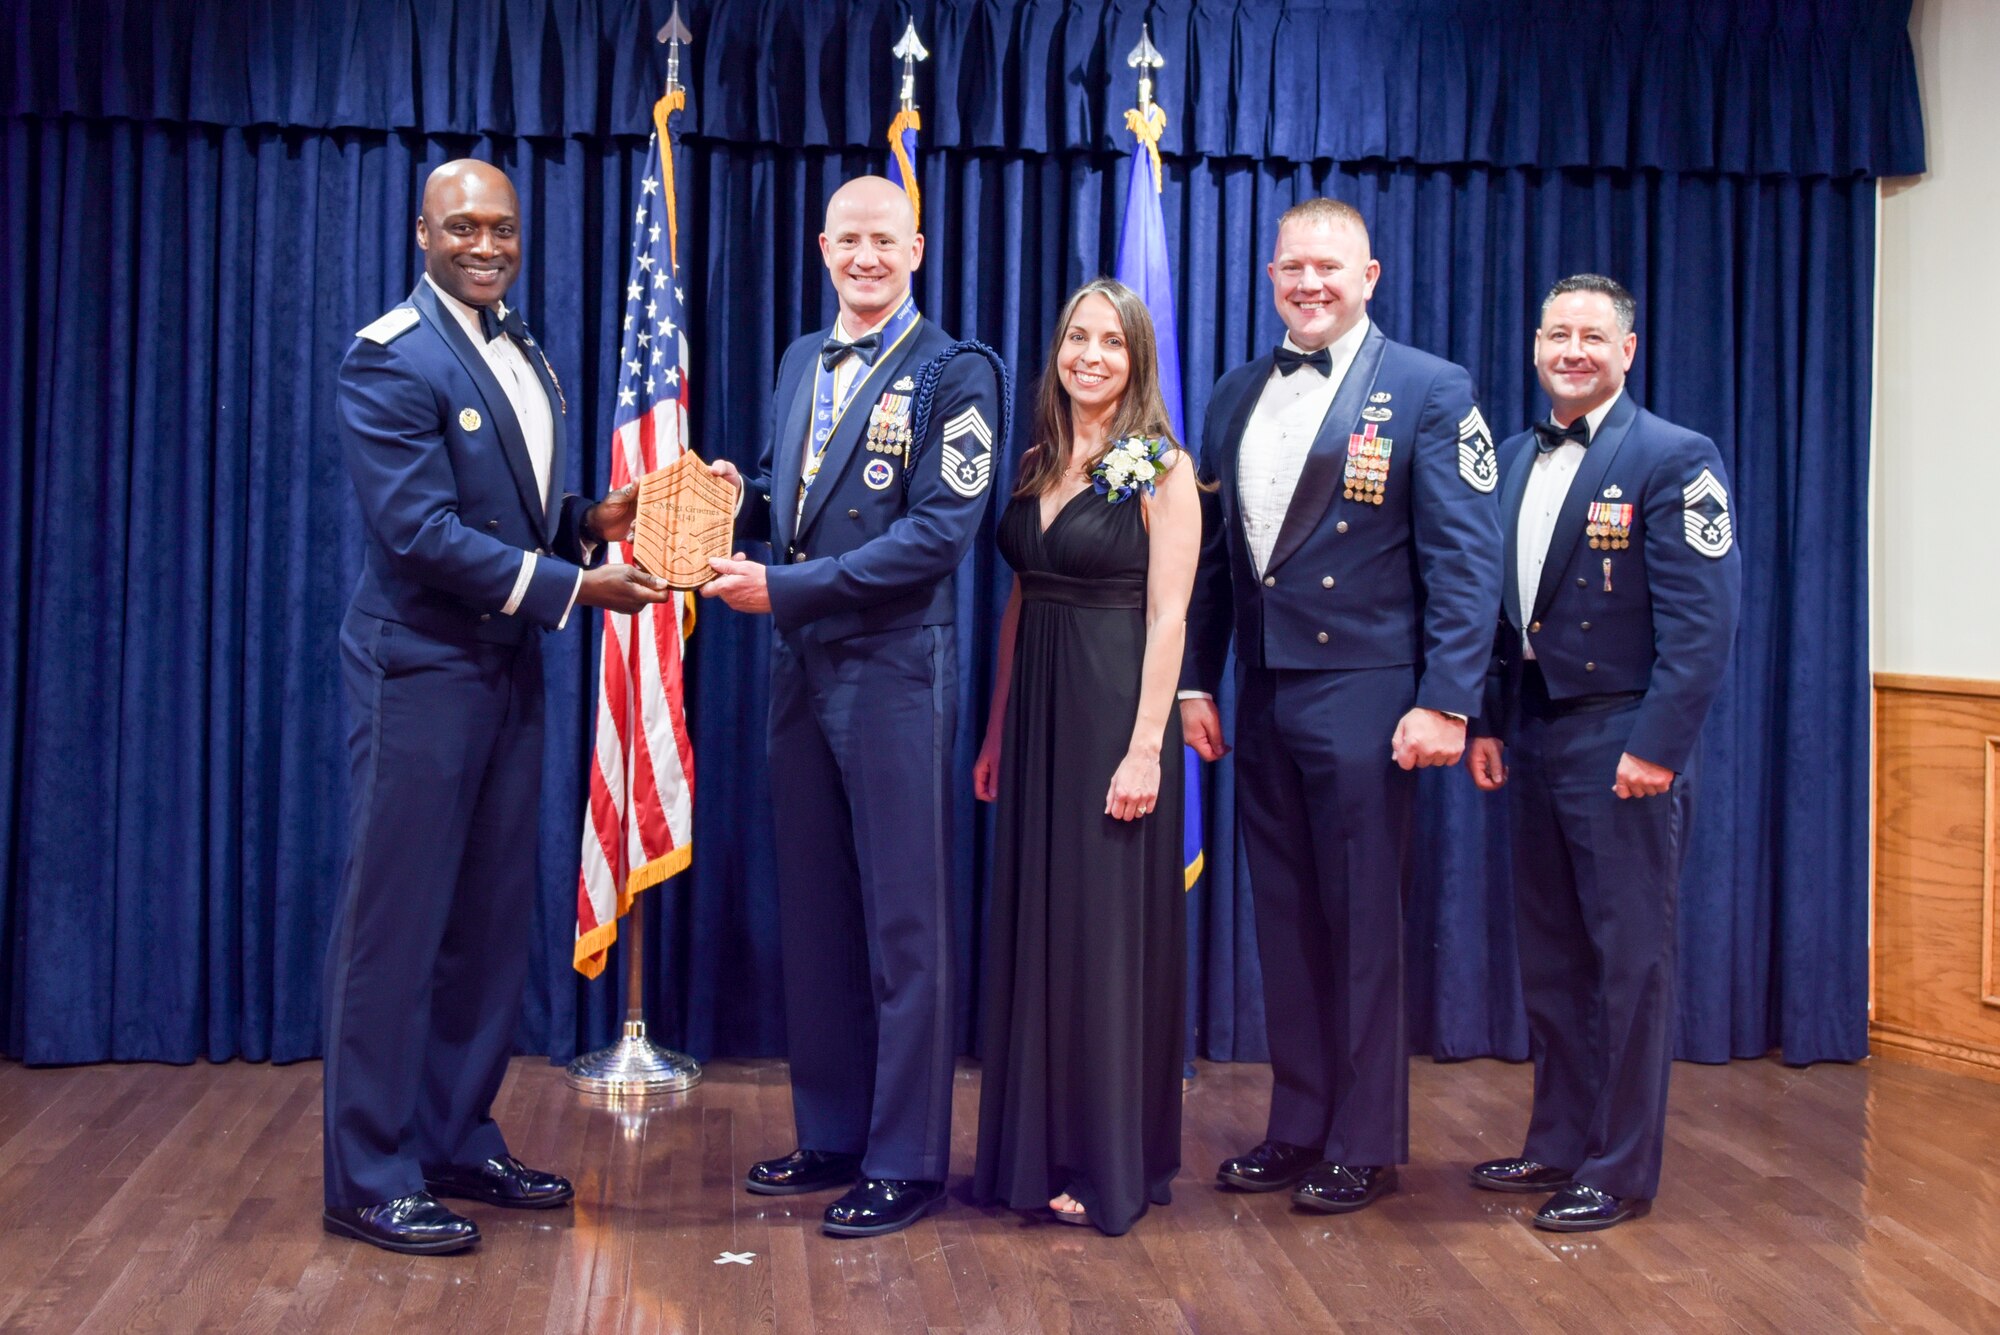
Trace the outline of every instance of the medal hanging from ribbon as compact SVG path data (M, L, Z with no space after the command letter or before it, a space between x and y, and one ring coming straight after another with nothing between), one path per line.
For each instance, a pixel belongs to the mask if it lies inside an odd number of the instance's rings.
M1587 534L1590 548L1601 550L1622 550L1629 547L1635 507L1629 504L1618 504L1607 502L1591 502L1587 512Z
M913 295L907 295L881 331L880 350L873 365L857 369L836 403L835 370L822 364L815 368L813 418L801 473L799 501L801 515L806 496L820 469L826 448L846 411L870 376L874 366L881 365L917 325L920 318Z
M1384 503L1393 445L1392 439L1379 436L1376 422L1370 421L1362 431L1350 435L1347 460L1343 478L1343 497L1379 506Z

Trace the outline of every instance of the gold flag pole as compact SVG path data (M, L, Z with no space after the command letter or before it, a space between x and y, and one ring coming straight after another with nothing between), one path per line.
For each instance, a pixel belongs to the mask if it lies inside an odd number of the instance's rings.
M643 930L640 898L634 897L626 917L624 932L628 1005L621 1037L610 1046L578 1057L566 1067L565 1082L577 1090L622 1101L683 1092L701 1081L703 1070L693 1057L655 1045L648 1036L644 1010ZM657 40L668 45L667 91L655 109L664 172L671 173L672 150L664 128L667 115L684 104L684 91L679 78L680 46L693 42L676 3L668 20L657 35ZM669 227L677 230L677 205L669 203Z

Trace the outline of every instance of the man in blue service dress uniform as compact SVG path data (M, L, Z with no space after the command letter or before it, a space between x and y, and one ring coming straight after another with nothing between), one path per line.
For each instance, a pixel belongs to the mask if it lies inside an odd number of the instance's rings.
M1224 375L1210 398L1202 438L1204 475L1220 484L1205 522L1181 704L1185 735L1206 759L1226 750L1213 698L1233 629L1239 666L1237 790L1252 881L1274 1083L1266 1140L1218 1169L1222 1184L1256 1192L1293 1187L1298 1206L1333 1213L1359 1209L1395 1187L1395 1165L1407 1160L1407 1055L1403 1012L1402 897L1416 768L1456 763L1470 717L1479 711L1501 575L1494 447L1463 368L1387 339L1365 314L1379 272L1360 214L1338 201L1314 198L1286 211L1268 271L1288 336L1278 349Z
M345 455L365 527L364 567L340 632L342 667L350 714L350 850L333 920L325 977L324 1227L399 1252L459 1251L479 1239L476 1225L437 1202L445 1195L528 1209L562 1205L573 1194L567 1180L527 1168L511 1155L489 1113L511 1050L530 945L543 730L540 632L563 625L576 602L631 611L671 593L629 566L581 570L593 545L629 531L633 502L626 492L593 506L562 493L564 401L541 349L501 300L520 263L518 203L508 178L487 164L457 160L429 176L416 232L426 271L410 298L362 330L340 366L337 403Z
M1723 464L1712 441L1643 410L1622 389L1636 349L1635 300L1614 280L1582 274L1556 283L1545 300L1534 346L1538 377L1552 404L1551 419L1507 441L1502 451L1506 578L1486 710L1466 762L1480 789L1509 787L1518 944L1535 1073L1533 1112L1522 1155L1475 1166L1472 1183L1495 1191L1552 1193L1533 1223L1558 1232L1603 1229L1645 1212L1658 1187L1671 1059L1677 894L1693 803L1695 745L1731 652L1742 585Z
M872 176L847 183L830 199L820 245L840 303L836 326L796 341L783 356L759 468L740 506L738 535L771 542L772 564L717 560L720 577L702 590L740 611L770 614L773 629L769 731L788 1045L798 1150L750 1168L745 1186L761 1194L797 1194L856 1183L824 1212L824 1231L849 1237L887 1233L911 1224L944 1199L953 1065L951 855L947 805L957 699L953 575L976 533L1006 428L1003 367L979 345L957 343L917 312L909 287L924 247L902 188Z

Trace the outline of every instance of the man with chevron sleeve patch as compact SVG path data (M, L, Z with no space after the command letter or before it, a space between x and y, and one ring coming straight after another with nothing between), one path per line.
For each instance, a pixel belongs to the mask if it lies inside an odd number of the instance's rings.
M884 178L863 177L843 185L830 199L820 246L840 303L834 327L798 339L783 356L757 475L745 482L727 462L715 466L742 486L738 539L771 543L771 564L717 559L719 578L702 589L740 612L770 615L773 632L768 742L775 814L782 957L797 1150L750 1167L745 1186L755 1194L797 1195L853 1185L824 1212L826 1233L865 1237L905 1228L944 1201L954 1052L949 784L957 693L954 573L980 526L1011 400L1006 369L988 348L955 341L918 312L909 286L924 249L906 193Z
M1481 790L1509 789L1518 946L1535 1073L1533 1109L1522 1155L1475 1166L1472 1183L1487 1190L1548 1194L1533 1223L1551 1231L1601 1230L1646 1212L1658 1186L1671 1058L1677 891L1693 807L1697 739L1725 671L1737 622L1742 583L1722 460L1711 440L1646 412L1623 389L1637 347L1635 299L1616 281L1588 273L1558 281L1545 300L1535 342L1535 367L1552 404L1551 418L1503 444L1500 467L1506 578L1486 697L1465 762Z

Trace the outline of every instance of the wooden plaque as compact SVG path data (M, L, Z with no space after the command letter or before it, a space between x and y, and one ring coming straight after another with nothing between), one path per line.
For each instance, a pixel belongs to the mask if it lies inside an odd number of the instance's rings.
M710 471L706 463L689 450L672 464L640 478L632 540L636 565L679 590L693 590L717 577L709 558L730 556L737 488Z

